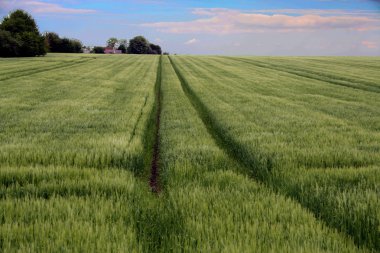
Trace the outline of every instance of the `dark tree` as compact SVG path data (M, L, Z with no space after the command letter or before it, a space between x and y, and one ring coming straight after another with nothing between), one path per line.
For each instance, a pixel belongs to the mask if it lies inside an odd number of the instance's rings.
M150 50L150 45L148 41L142 36L137 36L129 41L129 45L127 49L127 52L130 54L149 54Z
M49 52L73 53L81 53L83 45L82 44L79 40L73 39L64 38L60 38L58 34L52 32L49 32L45 33L45 40L48 45Z
M23 32L19 37L22 42L21 44L20 51L20 56L30 57L43 54L44 53L41 52L45 50L44 46L45 46L44 42L44 38L38 34L31 32Z
M125 39L119 39L118 43L120 44L118 45L124 45L126 49L128 45L128 41Z
M7 31L1 30L0 31L0 56L5 57L14 57L19 55L21 44L19 41L12 37L11 33Z
M99 54L104 54L104 52L105 48L103 47L95 46L97 47L94 47L92 51L94 52L92 53Z
M22 10L17 10L9 14L9 16L5 17L0 25L0 29L8 31L13 35L16 35L25 32L39 33L37 26L34 20L31 15L26 12Z
M121 44L118 48L118 50L121 50L124 55L127 51L127 50L124 44Z
M22 10L16 10L8 16L4 18L0 24L0 56L8 57L27 56L45 55L46 51L44 37L40 35L36 24L33 18L27 13Z
M72 51L74 51L76 53L81 53L84 51L82 50L83 46L82 44L79 40L73 39L71 41L71 45Z
M57 34L53 32L46 32L44 36L45 37L45 41L48 46L48 48L47 46L49 52L60 52L61 46L61 39L58 34Z
M153 54L157 54L161 55L162 53L161 47L159 45L151 44L150 45L150 52L148 53Z

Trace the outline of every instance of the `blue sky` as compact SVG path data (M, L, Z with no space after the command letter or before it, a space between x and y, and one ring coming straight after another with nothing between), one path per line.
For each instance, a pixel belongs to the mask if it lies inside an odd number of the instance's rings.
M88 0L0 0L0 15L4 16L13 9L22 8L31 13L38 23L41 32L53 31L63 36L80 39L85 45L104 45L106 40L110 37L129 39L137 35L144 35L153 43L160 44L166 52L184 54L262 55L380 55L380 0L358 0L292 0L236 0L232 1L218 0L118 0L112 1Z

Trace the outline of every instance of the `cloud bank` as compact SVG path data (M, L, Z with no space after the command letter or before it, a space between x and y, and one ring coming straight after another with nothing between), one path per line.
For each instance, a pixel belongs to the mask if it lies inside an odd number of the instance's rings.
M380 29L380 20L377 16L364 14L359 11L355 12L348 12L341 10L295 10L291 9L281 10L262 10L250 12L243 12L238 10L224 9L194 9L192 14L205 17L190 21L180 22L161 22L142 24L142 26L156 28L159 32L174 33L204 33L221 34L244 33L271 31L280 31L284 32L293 31L325 30L338 29L345 29L361 31Z

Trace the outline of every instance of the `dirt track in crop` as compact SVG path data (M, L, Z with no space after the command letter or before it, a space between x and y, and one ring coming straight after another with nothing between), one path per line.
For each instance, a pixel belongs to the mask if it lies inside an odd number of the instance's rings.
M152 157L151 168L150 182L149 183L153 193L159 193L161 189L160 190L159 179L159 163L160 143L160 139L159 132L160 126L161 104L161 59L160 59L157 76L156 85L156 104L155 127L155 133Z

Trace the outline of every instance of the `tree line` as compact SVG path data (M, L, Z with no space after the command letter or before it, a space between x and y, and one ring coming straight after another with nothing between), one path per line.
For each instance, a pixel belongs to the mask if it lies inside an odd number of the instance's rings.
M21 57L40 56L44 55L48 52L77 53L82 52L82 44L79 40L64 38L60 38L57 33L49 32L45 33L44 35L40 34L36 23L32 16L23 10L16 10L3 19L0 25L0 57Z
M82 43L79 40L66 38L61 38L57 33L49 32L42 34L39 31L36 23L32 16L23 10L17 10L10 13L8 16L4 17L0 25L0 57L19 57L42 56L48 52L71 53L81 53L84 48ZM142 36L136 36L128 42L126 39L110 38L107 42L107 47L119 50L123 53L134 54L163 54L160 46L149 42L147 39ZM106 47L98 47L100 46L92 48L91 53L104 53Z
M83 46L81 42L79 40L73 39L64 38L60 38L59 35L53 32L48 32L44 34L45 42L46 45L49 52L71 53L81 53L82 51Z
M141 36L136 36L128 42L126 39L118 39L113 37L107 40L107 44L106 42L108 48L113 48L119 50L123 53L134 54L162 54L162 50L160 46L149 42L145 37ZM106 47L97 46L93 48L92 52L95 53L104 53Z

